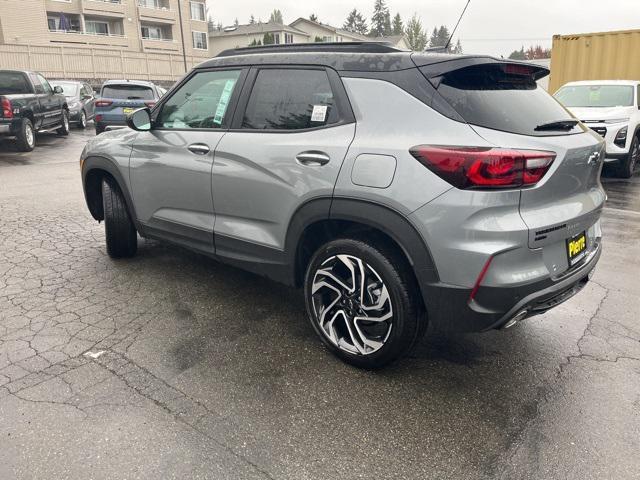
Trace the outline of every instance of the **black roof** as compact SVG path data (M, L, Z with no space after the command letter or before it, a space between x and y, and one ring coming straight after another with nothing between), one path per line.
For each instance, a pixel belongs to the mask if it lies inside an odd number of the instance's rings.
M298 65L323 65L339 71L364 72L384 72L404 70L412 68L429 66L429 77L438 75L467 66L490 63L521 63L482 55L459 55L430 52L414 52L398 49L385 42L344 42L340 43L319 43L274 45L250 47L225 50L215 57L200 64L196 68L277 64ZM548 71L542 67L526 64L533 67Z

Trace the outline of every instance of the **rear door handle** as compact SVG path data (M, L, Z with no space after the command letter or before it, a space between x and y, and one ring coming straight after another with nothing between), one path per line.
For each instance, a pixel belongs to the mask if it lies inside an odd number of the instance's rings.
M188 146L188 150L195 154L201 155L205 155L209 153L210 152L210 148L206 144L200 143L196 143Z
M301 153L296 156L296 159L300 164L308 166L321 166L326 164L330 161L330 157L326 153L319 151L307 151Z

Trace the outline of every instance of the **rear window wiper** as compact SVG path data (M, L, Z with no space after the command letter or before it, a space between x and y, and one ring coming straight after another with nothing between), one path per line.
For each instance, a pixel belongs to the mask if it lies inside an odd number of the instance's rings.
M560 120L539 125L535 127L534 131L547 131L570 130L580 122L577 120Z

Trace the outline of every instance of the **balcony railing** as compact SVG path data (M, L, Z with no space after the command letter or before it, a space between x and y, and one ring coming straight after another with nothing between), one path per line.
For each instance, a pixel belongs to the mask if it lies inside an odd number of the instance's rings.
M169 11L173 10L169 4L159 4L154 2L148 3L143 1L139 1L137 5L141 8L146 8L156 10Z
M125 34L105 33L101 33L87 32L76 30L51 30L50 28L49 32L57 34L68 34L85 35L105 37L126 38ZM101 0L96 0L99 1Z
M124 0L86 0L92 2L96 2L112 4L121 5L123 5L127 2Z
M174 42L174 39L170 38L154 38L142 36L142 38L143 40L156 41L172 43Z

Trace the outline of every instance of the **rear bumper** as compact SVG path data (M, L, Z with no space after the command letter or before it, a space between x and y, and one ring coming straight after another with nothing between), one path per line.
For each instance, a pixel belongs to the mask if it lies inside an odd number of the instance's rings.
M519 320L543 313L567 300L579 292L587 283L600 257L602 248L600 241L583 261L559 278L551 278L513 287L480 287L473 301L469 302L471 289L442 284L423 286L429 319L439 330L465 332L477 332L505 327L516 316Z
M11 136L15 135L15 130L13 122L3 122L1 123L0 124L0 135L5 136Z

